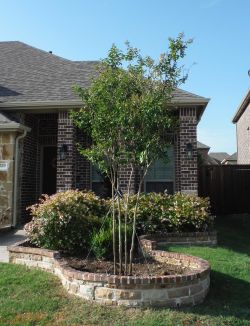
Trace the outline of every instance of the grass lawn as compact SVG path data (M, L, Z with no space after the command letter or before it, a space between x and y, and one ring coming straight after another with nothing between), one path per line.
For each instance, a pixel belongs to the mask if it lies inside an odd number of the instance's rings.
M250 325L250 221L240 221L232 218L225 217L217 219L217 228L219 232L219 244L217 248L201 247L169 247L170 251L179 251L199 256L209 261L212 265L211 284L211 290L205 302L200 306L176 310L166 309L131 309L101 306L89 303L82 300L66 294L56 277L47 273L35 270L30 270L22 266L6 264L0 264L0 326L9 325L126 325L181 325L185 326L192 325L198 326L205 325L230 325L235 326Z

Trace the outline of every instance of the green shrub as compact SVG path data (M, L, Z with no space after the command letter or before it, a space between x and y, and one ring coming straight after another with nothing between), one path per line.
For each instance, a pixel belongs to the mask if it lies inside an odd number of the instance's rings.
M91 192L83 192L76 190L69 190L64 192L60 192L51 196L46 195L39 200L39 203L28 208L28 209L33 217L31 222L25 225L25 229L28 235L30 242L40 247L56 250L62 250L71 253L78 253L83 251L89 247L92 232L100 227L101 218L99 217L106 215L108 208L106 202L100 199Z
M103 200L96 196L91 192L83 192L76 190L69 190L50 196L46 195L38 201L40 202L28 208L33 216L32 221L25 226L30 242L40 247L56 250L62 250L71 253L81 253L85 252L91 248L95 256L99 259L112 257L113 250L112 235L112 218L108 216L103 226L101 226L103 219L111 208L111 202ZM213 220L209 211L209 202L208 198L200 198L196 196L186 195L179 193L172 195L167 195L152 193L141 195L137 215L137 235L158 232L171 232L202 231L211 228ZM130 245L132 231L132 221L136 200L136 196L132 195L129 199L128 234L128 249ZM116 242L118 246L118 230L116 230ZM122 223L124 223L124 211L122 211ZM122 236L124 233L124 225L122 225Z
M106 222L99 230L95 230L92 235L91 244L91 249L94 255L97 259L111 259L113 256L113 233L112 218L108 217ZM132 226L131 224L127 226L127 242L128 250L130 249L132 233ZM121 231L122 235L122 239L123 253L124 251L124 224L122 224ZM116 233L116 251L118 257L118 226L117 224Z
M212 227L213 219L210 213L210 208L209 199L196 196L177 193L173 195L168 195L153 193L149 193L140 195L139 205L137 215L137 232L140 234L159 232L174 232L203 231ZM130 196L129 203L129 216L132 220L136 199L136 196Z
M94 255L97 259L102 259L106 258L107 259L112 257L113 251L113 242L112 225L112 221L109 220L103 227L98 230L94 231L91 238L91 248Z

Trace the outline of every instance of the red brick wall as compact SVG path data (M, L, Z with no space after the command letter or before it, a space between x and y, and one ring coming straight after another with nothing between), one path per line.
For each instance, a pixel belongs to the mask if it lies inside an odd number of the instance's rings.
M198 187L197 170L197 113L196 108L192 107L186 108L179 108L179 115L180 123L178 132L174 135L174 144L175 166L175 191L179 191L187 193L192 193L197 194ZM124 192L126 189L126 184L128 181L130 171L129 167L121 169L121 187ZM193 154L191 158L188 157L186 145L189 143L191 143L193 147ZM139 177L137 172L133 179L133 188L137 189Z
M62 191L75 188L83 190L84 189L91 189L90 163L80 154L77 148L78 144L83 147L88 146L88 140L84 133L76 128L73 124L69 117L69 113L65 112L60 112L58 115L58 144L57 177L57 191ZM61 147L63 144L67 145L68 152L67 156L65 160L60 160L59 152Z
M62 191L74 188L75 185L76 169L75 163L76 149L75 143L76 139L76 132L71 120L70 120L68 112L59 112L58 117L58 149L57 172L57 191ZM67 145L67 152L68 150L67 156L65 160L61 160L59 155L60 149L63 145Z
M41 149L43 145L53 146L57 146L58 152L62 144L66 144L68 148L68 154L66 160L60 160L58 154L57 163L57 190L60 191L72 188L87 189L91 189L90 174L90 164L86 159L81 156L76 148L76 142L83 146L87 146L88 141L85 135L81 131L76 130L68 116L68 112L60 112L59 114L55 113L41 114L25 114L23 117L23 123L31 128L31 130L24 139L21 150L22 154L22 165L20 171L21 178L20 193L20 215L19 220L25 220L29 219L29 215L26 210L26 207L31 205L36 202L41 194Z
M87 189L91 189L91 166L90 162L81 155L80 154L78 150L76 150L76 188L82 190ZM89 144L90 143L87 137L81 130L77 129L76 132L76 141L81 147L86 148Z
M197 170L197 123L196 108L180 108L180 122L179 133L177 139L177 146L176 169L176 191L178 191L197 194L198 187ZM188 157L187 149L186 147L188 143L191 143L193 147L193 154L191 158Z
M23 123L31 128L31 132L27 134L23 142L23 146L21 190L21 211L22 217L27 218L26 207L36 202L40 194L40 167L41 155L40 151L42 145L57 145L58 150L58 154L61 146L66 143L68 150L67 158L61 161L58 155L57 166L57 191L61 191L72 188L85 189L91 189L91 172L90 163L78 153L76 144L78 143L82 146L88 146L89 141L85 135L74 127L67 112L60 112L57 114L25 114ZM197 121L195 108L181 108L179 111L180 123L179 132L176 134L174 146L175 156L175 191L188 192L197 193L197 154L196 143L197 137L196 133ZM121 169L120 173L121 187L122 191L126 192L130 171L129 166ZM138 171L133 175L132 187L135 192L138 189L139 177ZM187 143L193 144L193 156L189 159L186 148Z
M197 113L196 108L192 107L188 107L184 108L179 108L179 118L180 120L179 129L174 138L175 169L175 192L177 191L197 194L198 185L197 172ZM125 167L120 170L121 187L122 191L126 192L126 185L128 181L130 173L130 167ZM132 183L133 190L138 188L139 178L138 171L133 179ZM191 158L188 157L187 151L186 147L188 143L191 143L193 147L193 154Z
M123 193L126 193L130 177L131 172L131 168L128 164L128 166L124 166L120 168L119 173L120 188ZM130 188L131 193L134 193L136 189L136 182L137 174L135 170L132 176L131 183L131 188Z

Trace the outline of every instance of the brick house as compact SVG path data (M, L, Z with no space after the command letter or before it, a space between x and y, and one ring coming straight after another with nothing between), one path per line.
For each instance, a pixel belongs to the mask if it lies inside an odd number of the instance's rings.
M72 86L76 84L86 87L90 86L91 79L96 73L96 61L71 61L32 47L20 42L0 42L0 186L1 190L0 205L0 215L8 210L9 223L15 226L19 222L24 221L26 217L26 207L35 202L42 193L53 193L71 188L86 189L92 189L98 193L103 185L103 181L97 172L86 159L80 156L76 148L76 142L87 146L88 141L82 132L76 129L69 118L69 110L82 107L82 102L72 93ZM148 174L144 186L144 191L161 191L166 188L171 192L178 191L190 193L197 193L197 125L209 100L191 93L179 89L175 91L171 105L180 118L180 126L173 138L173 145L169 153L171 160L167 165L157 161ZM120 174L125 188L128 172L125 168ZM138 181L138 176L135 175L134 182Z
M233 123L236 124L237 149L237 164L250 164L250 88L240 104L238 108L233 119Z

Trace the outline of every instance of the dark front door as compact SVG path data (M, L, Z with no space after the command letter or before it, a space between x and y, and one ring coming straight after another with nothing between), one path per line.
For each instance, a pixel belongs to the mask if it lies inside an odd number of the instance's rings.
M56 191L56 176L57 156L57 147L55 146L51 146L47 147L43 147L43 151L42 174L42 193L44 194L48 194L50 195L55 193Z

